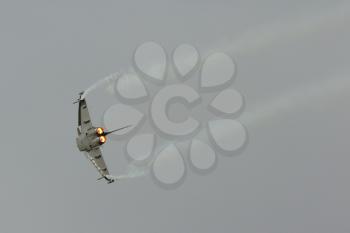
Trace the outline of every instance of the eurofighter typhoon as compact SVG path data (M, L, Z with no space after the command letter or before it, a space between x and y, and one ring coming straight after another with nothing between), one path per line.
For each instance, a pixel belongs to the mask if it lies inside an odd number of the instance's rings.
M108 183L112 183L117 180L117 177L110 175L108 169L102 156L102 153L100 148L107 140L106 136L114 132L130 127L130 125L121 128L106 132L102 127L94 127L92 124L87 105L85 98L82 98L84 92L80 92L78 100L73 103L79 103L78 114L78 124L77 131L78 135L76 139L77 146L80 152L84 152L87 157L97 169L101 176L98 180L105 179Z

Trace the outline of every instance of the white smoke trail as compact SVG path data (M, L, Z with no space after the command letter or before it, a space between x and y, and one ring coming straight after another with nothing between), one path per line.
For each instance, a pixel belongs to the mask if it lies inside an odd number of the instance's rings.
M342 95L350 95L350 79L349 75L339 75L320 82L302 86L298 88L285 92L279 96L273 97L273 99L269 101L263 101L266 103L258 103L250 108L253 110L248 110L239 118L246 126L251 127L258 125L265 121L274 120L274 117L280 116L283 114L287 114L296 110L296 109L309 106L313 103L322 101L326 102L330 100L330 98L338 98Z
M257 28L246 31L240 36L238 38L228 42L227 49L236 55L239 54L247 54L252 53L262 48L265 48L271 46L275 43L288 41L312 34L321 30L334 28L338 25L345 27L349 22L350 5L349 2L344 2L326 10L318 10L310 9L306 14L302 15L298 18L273 22L260 25Z
M280 22L273 22L265 24L244 33L238 38L231 41L226 45L226 50L236 54L245 54L256 51L261 48L264 48L270 46L279 41L286 41L319 31L325 28L333 28L339 24L346 24L349 19L350 4L346 2L339 4L333 8L326 11L321 11L313 12L313 16L309 11L308 14L297 19L287 20ZM120 75L119 73L114 73L96 82L85 91L82 97L84 98L92 91L101 86L111 87L113 83Z
M146 163L148 164L140 165L136 164L136 162L131 162L127 165L127 169L125 173L126 174L124 174L117 176L118 181L119 180L128 179L134 178L141 177L145 176L149 174L152 163L152 161L150 162Z
M340 24L344 24L349 18L349 3L343 3L332 9L327 9L327 11L319 11L312 15L306 15L297 19L281 22L277 22L261 25L256 29L248 31L238 38L228 43L226 49L236 55L253 53L260 49L271 46L276 42L286 42L314 33L323 29L328 29ZM345 76L330 78L324 81L295 89L285 92L279 96L274 97L272 100L259 103L248 112L245 112L240 119L246 126L251 127L260 124L265 121L271 120L282 114L286 114L298 108L309 105L313 102L321 101L330 96L337 97L345 93L349 93L350 85L350 78ZM152 161L148 165L140 166L133 163L128 164L126 173L116 177L119 179L128 179L145 176L149 173ZM86 90L83 97L98 87L106 84L109 85L119 77L118 73L109 76L97 82Z
M272 45L277 41L294 39L309 34L316 32L324 28L333 28L338 24L345 24L350 18L350 4L347 2L339 4L334 8L324 11L312 12L317 14L311 15L308 11L308 15L295 19L287 21L287 20L280 22L274 22L262 25L259 25L259 27L244 33L238 38L232 41L226 46L226 50L234 53L235 54L243 54L256 51L260 48L264 48ZM105 86L111 87L113 83L120 75L119 73L114 73L96 82L85 91L82 97L86 97L90 92L101 86L107 85Z
M297 109L309 106L310 104L322 101L330 101L330 96L336 99L343 95L350 95L350 79L348 75L339 75L332 78L326 79L324 81L307 85L299 88L293 89L269 101L265 101L265 103L257 103L255 107L253 106L250 111L247 111L239 118L241 122L249 128L260 125L268 121L272 121L276 117L295 111ZM138 165L135 161L128 164L126 173L122 175L117 176L118 180L130 179L145 176L149 174L153 161L151 161L144 165Z
M84 94L82 95L82 99L84 99L90 92L95 90L96 89L100 87L112 87L114 83L114 81L120 77L120 74L116 72L104 78L99 80L88 88L89 89L85 90Z

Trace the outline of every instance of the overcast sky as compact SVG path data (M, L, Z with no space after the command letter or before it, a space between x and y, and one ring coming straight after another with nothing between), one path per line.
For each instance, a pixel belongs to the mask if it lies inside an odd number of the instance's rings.
M345 1L305 0L279 0L159 1L19 1L1 0L0 5L1 143L2 149L0 171L0 231L44 233L137 232L151 233L172 232L309 233L350 232L350 158L349 154L350 110L350 45L350 5ZM249 133L249 144L239 156L220 156L215 170L205 176L189 172L184 183L176 189L165 190L156 185L149 176L110 185L96 181L97 173L75 146L77 108L72 103L78 93L99 79L111 73L129 69L134 48L148 40L157 41L169 52L180 43L186 42L195 45L200 51L223 50L235 58L238 69L235 86L245 95L246 105L242 118ZM125 161L125 156L111 153L113 142L105 147L105 156L111 170L118 173ZM100 97L101 106L92 108L93 120L98 123L105 106Z

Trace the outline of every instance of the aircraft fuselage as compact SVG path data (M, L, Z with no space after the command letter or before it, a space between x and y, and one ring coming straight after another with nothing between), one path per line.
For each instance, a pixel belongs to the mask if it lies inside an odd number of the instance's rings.
M104 132L102 128L92 128L84 132L81 132L76 139L77 146L80 151L87 151L87 152L97 147L99 147L105 143L106 139Z

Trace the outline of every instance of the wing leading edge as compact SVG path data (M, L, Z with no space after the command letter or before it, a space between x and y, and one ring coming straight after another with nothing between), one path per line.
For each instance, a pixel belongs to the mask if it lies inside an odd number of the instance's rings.
M82 132L86 131L91 128L93 127L92 124L89 112L87 106L86 101L87 100L83 99L79 101L78 119L78 126L80 126Z

